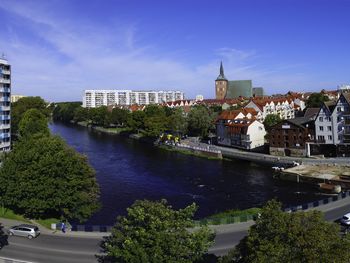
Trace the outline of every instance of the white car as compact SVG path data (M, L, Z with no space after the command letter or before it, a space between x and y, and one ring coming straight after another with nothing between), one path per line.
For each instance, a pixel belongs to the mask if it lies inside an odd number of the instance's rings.
M346 214L342 217L340 221L342 225L343 224L349 226L350 226L350 213L348 213Z

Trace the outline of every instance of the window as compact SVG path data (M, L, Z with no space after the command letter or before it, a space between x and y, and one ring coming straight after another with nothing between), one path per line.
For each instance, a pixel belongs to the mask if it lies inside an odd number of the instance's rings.
M319 130L322 131L323 131L323 126L319 126Z
M331 121L331 117L326 117L326 121L330 121L329 122Z
M319 134L318 139L320 141L324 141L324 136L320 136Z
M323 117L319 117L319 121L322 122L323 122Z
M332 129L332 127L331 126L327 126L327 131L331 131Z
M332 136L330 135L328 135L328 140L332 140Z
M340 116L337 117L337 122L340 122L341 120Z
M341 112L342 110L342 108L341 107L337 107L337 112Z
M342 140L342 135L338 135L338 140Z

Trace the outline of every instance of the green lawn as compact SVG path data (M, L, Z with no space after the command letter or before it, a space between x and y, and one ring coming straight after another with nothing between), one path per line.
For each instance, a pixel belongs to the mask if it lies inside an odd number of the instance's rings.
M261 208L248 208L250 209L242 210L227 210L227 211L215 214L208 217L205 219L217 219L229 217L234 217L247 216L251 215L252 216L256 215L259 213L261 213Z
M0 207L0 217L2 218L16 220L25 222L30 223L30 221L21 215L14 213L14 211L10 209L6 208Z
M20 221L27 223L31 223L32 222L28 219L27 219L22 215L16 214L13 210L6 208L4 208L0 207L0 218L2 218ZM60 221L59 219L55 218L49 218L47 219L40 219L34 220L34 221L43 226L49 229L51 229L51 224L54 223L59 223Z
M51 224L56 224L61 222L62 221L56 218L50 218L46 219L38 219L34 221L41 225L49 229L51 229Z

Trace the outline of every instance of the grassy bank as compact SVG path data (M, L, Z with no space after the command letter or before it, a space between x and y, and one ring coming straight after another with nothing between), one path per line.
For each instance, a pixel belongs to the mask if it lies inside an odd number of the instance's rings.
M254 216L261 212L261 208L248 208L250 209L240 210L229 210L219 213L212 215L204 219L210 219L208 220L215 219L220 219L230 217L245 217Z
M22 221L28 223L30 223L30 220L26 219L24 216L17 214L12 210L7 208L1 207L0 210L0 217L3 218L13 220Z
M51 224L54 223L59 223L60 221L60 220L56 218L40 219L35 220L31 221L31 220L24 217L23 215L17 214L12 210L7 208L1 208L0 206L0 218L2 218L19 221L27 223L32 223L33 221L37 223L46 228L51 229Z

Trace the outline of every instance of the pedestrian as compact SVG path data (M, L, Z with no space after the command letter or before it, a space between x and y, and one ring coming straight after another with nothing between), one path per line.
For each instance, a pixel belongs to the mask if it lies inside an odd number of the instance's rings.
M66 226L64 222L62 222L61 226L61 230L64 234L66 231Z

